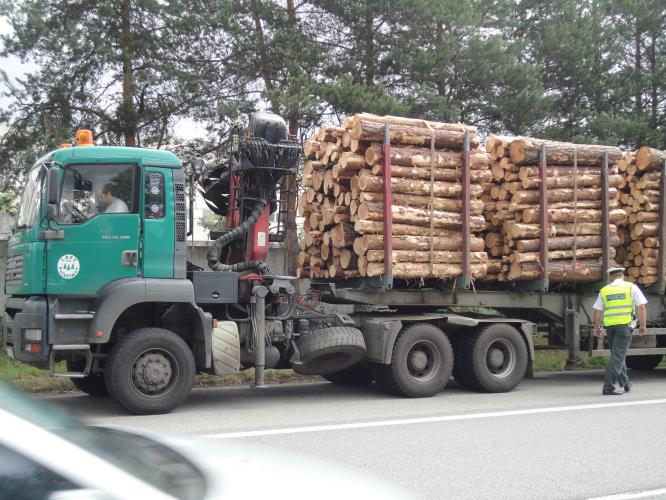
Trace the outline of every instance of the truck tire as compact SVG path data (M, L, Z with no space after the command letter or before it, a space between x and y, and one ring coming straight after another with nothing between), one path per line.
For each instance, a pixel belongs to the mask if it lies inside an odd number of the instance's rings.
M497 393L510 391L518 385L526 373L528 358L527 348L521 334L511 325L500 323L487 325L477 332L470 335L464 342L461 348L458 359L459 365L457 369L458 378L456 380L464 386L485 392Z
M115 344L110 353L105 366L105 383L111 397L131 412L137 414L155 414L168 413L185 401L192 389L195 372L195 361L191 350L182 338L170 331L159 328L142 328L129 333Z
M106 387L103 373L95 373L82 378L78 377L71 377L70 380L73 385L79 390L91 396L98 397L106 397L110 396ZM77 361L67 361L67 370L71 372L79 372L83 371L85 365L85 361L81 362Z
M374 379L370 368L363 361L349 368L339 371L322 375L323 378L335 384L352 387L363 387L372 383Z
M663 358L663 355L644 355L642 356L627 356L626 361L627 367L633 370L642 371L647 371L654 370L661 362Z
M338 326L319 329L302 336L296 341L300 352L301 363L292 365L293 370L299 374L310 375L319 375L331 373L349 368L363 360L366 354L366 348L362 332L355 327Z
M394 345L390 365L373 364L373 373L378 386L389 392L408 397L430 397L442 391L451 377L454 360L452 348L449 339L441 329L428 323L418 323L405 328L399 335Z

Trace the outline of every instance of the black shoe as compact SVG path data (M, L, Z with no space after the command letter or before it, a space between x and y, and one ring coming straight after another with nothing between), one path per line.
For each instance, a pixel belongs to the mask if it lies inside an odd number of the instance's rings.
M634 383L630 381L625 385L624 386L624 392L627 393L631 391L633 384Z
M624 393L619 391L619 390L614 389L609 391L607 390L603 390L602 393L604 395L621 395Z

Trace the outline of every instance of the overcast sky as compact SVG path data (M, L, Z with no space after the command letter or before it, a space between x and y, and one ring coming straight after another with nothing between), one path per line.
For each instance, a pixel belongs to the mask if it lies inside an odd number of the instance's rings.
M23 64L17 57L0 57L0 66L8 75L12 81L26 73L38 69L36 64L28 62ZM187 140L204 137L206 133L204 128L192 120L188 119L183 119L176 123L174 130L176 138ZM0 34L4 34L11 33L11 28L4 17L0 15ZM0 108L6 107L10 102L10 100L0 95ZM4 82L0 82L0 94L5 94L7 89ZM4 124L0 123L0 131L4 128Z

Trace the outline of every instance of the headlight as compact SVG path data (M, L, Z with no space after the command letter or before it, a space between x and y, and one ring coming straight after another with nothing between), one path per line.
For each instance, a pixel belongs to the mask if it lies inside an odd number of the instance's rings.
M23 328L22 333L24 340L32 342L41 342L42 338L42 330L40 329L24 329Z

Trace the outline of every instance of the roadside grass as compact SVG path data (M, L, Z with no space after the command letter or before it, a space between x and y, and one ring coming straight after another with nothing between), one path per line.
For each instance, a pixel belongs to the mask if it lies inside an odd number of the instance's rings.
M3 351L0 355L0 381L1 381L27 392L40 393L60 393L77 391L68 378L56 377L50 377L47 371L10 359ZM249 369L235 374L222 377L208 374L198 374L195 380L195 387L233 386L244 385L250 385L254 379L254 369ZM265 384L279 384L299 381L303 382L321 380L318 376L302 376L290 370L269 370L265 371ZM64 370L64 366L60 365L57 369Z
M27 392L42 393L53 393L72 392L77 390L67 378L49 377L48 371L39 369L8 358L4 352L0 352L0 380ZM198 374L195 380L195 387L235 386L250 385L254 378L254 369L250 369L235 374L222 377L208 374ZM539 372L544 371L563 371L569 353L565 350L537 350L535 356L534 370ZM265 371L265 380L267 384L279 384L293 382L310 382L323 380L319 377L299 375L291 370L269 370ZM606 358L588 357L585 353L581 353L582 369L603 369L606 365ZM666 356L660 366L666 368ZM542 339L537 339L537 343L543 343ZM64 366L60 366L59 370L64 370Z

